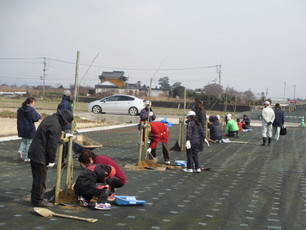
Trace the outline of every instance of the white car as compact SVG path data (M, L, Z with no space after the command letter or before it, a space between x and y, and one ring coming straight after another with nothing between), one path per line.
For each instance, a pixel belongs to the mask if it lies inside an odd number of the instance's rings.
M141 99L133 96L127 95L113 95L91 102L88 106L88 111L90 111L96 114L105 113L127 114L133 115L134 116L140 113L141 110L145 107L144 102L145 101Z

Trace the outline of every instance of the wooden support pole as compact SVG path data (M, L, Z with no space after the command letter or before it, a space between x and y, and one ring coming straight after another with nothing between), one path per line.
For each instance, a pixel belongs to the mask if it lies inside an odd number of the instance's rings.
M143 124L144 133L144 137L143 139L144 143L145 159L146 160L147 160L147 156L146 151L148 148L148 139L149 141L148 137L149 135L148 130L149 122L147 121L146 120Z
M139 145L138 155L138 159L137 166L141 166L142 154L142 144L143 140L144 128L143 130L142 126L141 124L140 130Z
M64 133L62 133L60 140L60 142L58 150L57 170L56 182L55 187L55 198L54 202L56 205L59 198L60 188L61 180L61 176L62 156L63 152L64 138Z

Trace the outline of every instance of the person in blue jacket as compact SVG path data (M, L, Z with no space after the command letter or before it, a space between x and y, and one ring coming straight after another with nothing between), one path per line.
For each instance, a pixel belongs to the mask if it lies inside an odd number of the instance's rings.
M57 108L57 110L59 110L62 112L66 110L70 111L72 114L73 110L71 104L71 98L72 94L70 90L64 90L61 102L60 103ZM64 163L66 158L67 158L68 154L68 142L66 142L65 144L64 142L63 149L62 162L65 166L66 163ZM67 133L71 133L70 132L72 125L70 124L66 124L68 125L63 126L63 132Z
M273 134L272 136L274 140L279 140L280 130L281 128L284 124L284 112L281 108L280 104L276 102L274 112L275 114L275 118L272 125L273 125Z
M34 123L40 120L41 119L41 115L36 111L34 107L36 103L36 99L33 97L28 97L22 104L22 105L17 111L17 125L18 137L22 138L20 146L17 155L17 159L21 161L29 162L30 160L28 157L28 151L31 144L33 138L36 132L36 128Z

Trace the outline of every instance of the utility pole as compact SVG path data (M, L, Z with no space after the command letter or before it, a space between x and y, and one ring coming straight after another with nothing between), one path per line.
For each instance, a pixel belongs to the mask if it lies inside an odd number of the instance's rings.
M45 96L45 84L46 70L46 57L43 57L44 63L43 61L44 66L43 71L43 99Z
M218 69L219 81L219 85L221 85L221 64L216 66L218 67Z
M284 100L287 100L285 99L286 93L286 82L284 82Z
M294 98L293 98L295 101L295 95L296 85L294 85Z

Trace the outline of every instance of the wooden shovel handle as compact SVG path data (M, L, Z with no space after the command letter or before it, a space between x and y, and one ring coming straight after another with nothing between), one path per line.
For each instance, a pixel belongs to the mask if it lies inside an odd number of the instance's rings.
M86 218L74 216L62 214L54 213L51 215L61 217L74 219L79 220L86 221L92 223L99 221L97 220L99 219L90 218Z

